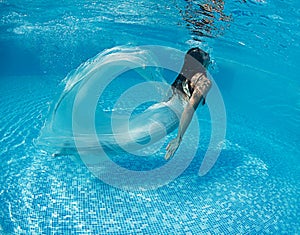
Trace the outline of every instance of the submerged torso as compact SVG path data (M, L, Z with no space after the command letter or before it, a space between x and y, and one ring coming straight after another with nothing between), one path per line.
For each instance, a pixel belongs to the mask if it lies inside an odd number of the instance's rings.
M187 78L181 74L179 74L175 81L174 81L172 85L173 91L175 94L179 94L183 95L186 100L189 100L195 91L201 93L199 94L204 94L206 88L208 84L206 83L209 81L206 77L206 74L202 73L195 73L191 78Z

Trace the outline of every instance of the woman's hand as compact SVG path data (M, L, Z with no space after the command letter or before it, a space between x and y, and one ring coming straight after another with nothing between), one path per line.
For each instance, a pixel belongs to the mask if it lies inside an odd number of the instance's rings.
M168 145L166 149L167 151L165 155L165 159L167 160L173 156L178 148L181 142L182 138L188 127L192 119L193 115L199 104L202 99L205 99L205 97L211 87L212 83L211 82L205 75L197 73L197 74L193 76L192 81L192 83L194 79L195 86L194 93L193 91L192 95L181 116L178 129L177 137L171 141Z
M180 138L176 137L175 139L171 140L167 147L166 148L167 151L165 155L165 159L167 160L173 156L177 150L179 146L181 141L180 142Z

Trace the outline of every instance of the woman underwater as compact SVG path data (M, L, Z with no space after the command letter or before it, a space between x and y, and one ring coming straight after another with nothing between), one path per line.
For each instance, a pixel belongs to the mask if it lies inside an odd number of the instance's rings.
M210 62L209 54L200 49L201 48L196 47L189 50L186 54L183 67L182 67L181 71L172 85L173 91L173 96L178 95L187 101L186 105L180 118L178 130L177 137L171 141L169 143L166 149L165 159L167 160L173 156L178 148L182 140L182 138L192 119L194 113L198 106L201 101L204 106L206 96L211 87L212 83L207 77L206 70Z
M100 120L100 125L95 125L95 130L91 132L90 128L93 123L92 114L89 119L85 114L89 112L91 108L90 101L93 102L96 96L90 91L100 83L105 85L105 79L110 79L109 76L114 67L119 68L119 64L132 64L127 61L141 61L136 64L143 64L148 58L140 60L140 55L141 49L116 49L102 53L80 66L72 73L66 77L66 86L59 100L53 108L51 116L48 122L47 121L36 144L47 146L55 150L53 156L72 154L82 149L90 152L98 146L106 151L120 152L124 151L129 152L137 150L146 147L159 140L176 129L178 127L177 137L168 144L165 156L166 160L172 157L178 148L185 133L200 102L205 103L205 98L213 83L207 77L206 70L210 62L209 54L198 48L192 48L185 55L183 67L172 85L172 96L167 102L161 102L151 106L146 110L128 122L123 122L122 119L109 116L102 110L96 116L97 120ZM142 50L147 55L149 50ZM114 120L116 125L111 125ZM74 125L80 128L74 129ZM97 138L94 139L95 133Z

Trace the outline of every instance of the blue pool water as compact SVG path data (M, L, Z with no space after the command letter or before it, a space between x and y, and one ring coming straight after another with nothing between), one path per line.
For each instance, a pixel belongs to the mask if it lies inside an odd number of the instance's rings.
M298 234L300 230L300 210L299 206L300 180L300 85L299 78L300 6L298 0L237 0L217 1L213 0L185 1L100 1L13 1L0 0L0 168L0 234ZM104 183L90 172L81 161L70 155L52 158L50 153L41 149L34 144L47 117L50 103L57 100L64 87L60 82L72 70L101 51L118 46L132 47L141 45L159 45L186 51L193 46L199 46L210 52L213 63L209 70L222 94L226 109L227 121L226 138L221 145L222 151L214 167L204 176L198 176L199 168L209 142L210 130L209 112L205 106L197 110L201 134L196 155L186 170L171 182L153 190L123 190ZM113 156L113 160L121 166L138 171L151 169L165 164L163 149L153 156L137 158L129 154ZM165 79L171 84L172 74ZM169 139L175 136L174 132L169 135Z

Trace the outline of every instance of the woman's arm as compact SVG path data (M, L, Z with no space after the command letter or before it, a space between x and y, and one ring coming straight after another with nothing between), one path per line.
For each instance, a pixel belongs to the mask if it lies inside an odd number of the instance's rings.
M196 89L193 93L191 98L190 99L183 112L179 124L177 137L171 141L170 142L167 147L167 152L165 156L166 161L167 160L174 155L180 144L183 136L192 119L193 115L199 104L202 99L204 99L211 86L211 83L207 78L208 82L208 86L206 86L204 90L200 89Z

